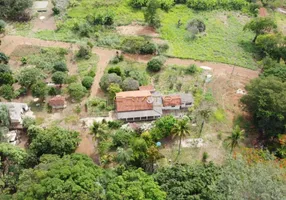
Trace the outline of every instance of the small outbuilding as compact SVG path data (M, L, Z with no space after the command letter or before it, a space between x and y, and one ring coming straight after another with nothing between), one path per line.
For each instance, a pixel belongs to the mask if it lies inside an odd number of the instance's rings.
M66 108L66 102L64 97L59 95L56 96L52 98L48 101L49 106L50 106L54 109L62 109Z

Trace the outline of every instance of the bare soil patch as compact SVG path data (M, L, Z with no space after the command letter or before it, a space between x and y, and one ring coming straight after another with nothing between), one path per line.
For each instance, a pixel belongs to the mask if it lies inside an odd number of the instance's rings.
M133 24L135 25L120 26L116 28L117 32L122 35L140 36L158 37L160 37L159 36L158 32L157 34L154 28L149 26L145 26L137 25Z

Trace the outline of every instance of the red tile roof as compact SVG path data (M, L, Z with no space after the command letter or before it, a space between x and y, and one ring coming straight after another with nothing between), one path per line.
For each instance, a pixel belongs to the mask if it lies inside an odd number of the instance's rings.
M65 98L59 95L56 96L50 99L48 103L49 103L50 106L64 106L65 104Z
M146 91L144 90L151 91L155 91L155 87L154 89L153 85L148 85L146 86L140 86L139 89L141 91Z
M153 109L153 105L149 100L149 99L151 96L151 95L150 91L129 91L127 92L121 92L116 94L116 108L117 112L135 111L146 110L151 110Z
M180 106L182 102L181 99L182 98L178 95L172 95L170 96L164 96L163 99L163 105L164 107L169 106Z

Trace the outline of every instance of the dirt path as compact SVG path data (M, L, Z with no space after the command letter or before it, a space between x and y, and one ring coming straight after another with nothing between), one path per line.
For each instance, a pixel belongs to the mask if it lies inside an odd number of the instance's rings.
M259 15L260 17L264 17L268 16L268 12L267 12L266 8L263 7L259 9Z

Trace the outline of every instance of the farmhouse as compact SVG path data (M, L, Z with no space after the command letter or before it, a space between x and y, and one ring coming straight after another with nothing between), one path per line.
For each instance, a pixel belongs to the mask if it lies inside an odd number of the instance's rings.
M190 94L175 94L163 96L158 92L155 91L153 87L147 86L149 87L141 87L138 91L134 91L120 92L116 94L116 98L115 102L116 106L117 118L121 120L128 121L140 121L153 120L158 118L165 114L167 114L173 111L181 112L193 105L193 96Z
M4 105L7 106L9 112L10 124L10 128L13 129L21 129L22 127L23 119L24 115L29 109L28 105L24 103L6 102L0 102L0 105Z
M66 103L65 98L59 95L56 96L52 98L48 101L49 106L50 106L54 109L62 109L66 107Z

